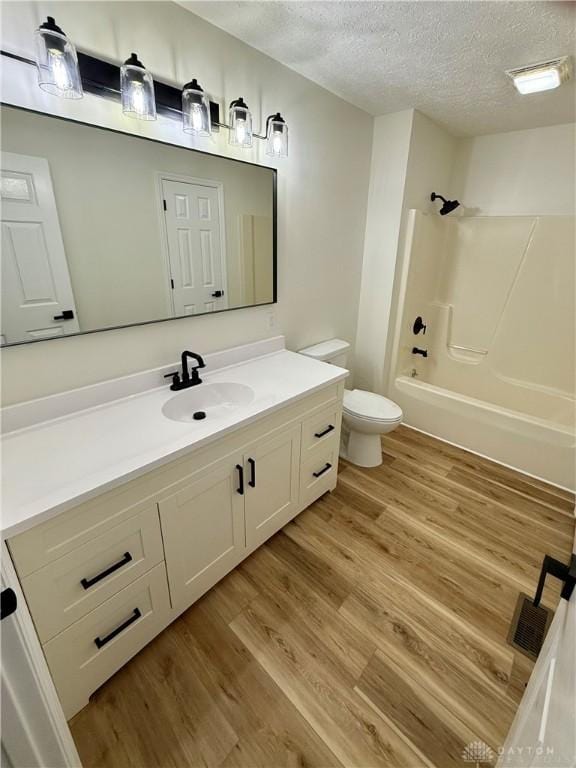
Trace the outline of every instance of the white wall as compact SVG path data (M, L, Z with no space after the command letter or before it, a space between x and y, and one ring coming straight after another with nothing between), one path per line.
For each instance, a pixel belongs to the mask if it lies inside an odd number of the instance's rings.
M178 6L168 2L87 2L3 2L2 48L33 58L33 31L49 12L82 50L118 62L134 51L159 80L180 84L196 76L209 94L223 105L242 95L253 111L257 131L268 114L280 110L290 126L290 157L278 162L278 257L279 303L275 309L257 308L11 348L3 351L3 403L12 403L175 361L184 347L204 352L284 332L292 349L336 335L354 341L357 319L373 121L370 116ZM3 59L2 86L4 101L90 122L270 165L261 141L248 151L228 147L225 130L216 140L193 140L182 133L179 124L166 119L146 124L123 117L118 104L87 95L75 103L53 98L38 89L33 68Z
M354 386L376 392L381 391L396 261L400 232L402 211L414 110L408 110L376 118L374 123L368 204L360 302L354 363Z
M447 195L453 166L455 139L442 128L418 111L410 110L376 118L373 141L370 188L365 241L365 251L356 346L355 385L375 392L386 393L390 353L397 309L398 280L401 273L401 258L404 248L407 213L410 209L436 210L430 199L431 192L436 191Z
M451 184L452 194L458 197L471 215L573 215L576 207L574 172L575 158L576 124L572 123L534 129L459 139L457 145L454 173Z

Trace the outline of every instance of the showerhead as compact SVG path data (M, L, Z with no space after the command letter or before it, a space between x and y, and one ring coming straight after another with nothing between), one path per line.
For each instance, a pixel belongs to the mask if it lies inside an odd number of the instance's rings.
M460 204L458 200L448 200L441 195L434 193L432 193L430 198L433 203L436 199L440 199L444 202L440 209L439 214L444 216L450 213L457 208Z

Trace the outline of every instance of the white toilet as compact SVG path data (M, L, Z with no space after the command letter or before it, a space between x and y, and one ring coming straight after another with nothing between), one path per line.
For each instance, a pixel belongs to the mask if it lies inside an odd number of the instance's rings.
M356 389L344 391L343 406L343 425L340 455L352 463L364 467L374 467L382 464L382 454L380 436L393 430L402 422L403 415L400 407L389 399L377 394ZM337 338L300 350L301 354L345 368L350 345L345 341Z

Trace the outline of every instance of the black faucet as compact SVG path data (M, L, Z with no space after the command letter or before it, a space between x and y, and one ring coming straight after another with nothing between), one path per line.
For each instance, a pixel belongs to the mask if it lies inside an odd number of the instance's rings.
M200 355L186 350L181 354L182 375L177 371L165 375L164 378L172 378L171 390L177 391L191 387L203 383L198 373L198 369L205 367L205 363ZM198 364L192 368L190 374L188 363L188 358L195 360Z
M428 356L428 351L425 349L421 349L413 346L412 350L412 354L417 355L415 354L421 355L425 358L429 357Z

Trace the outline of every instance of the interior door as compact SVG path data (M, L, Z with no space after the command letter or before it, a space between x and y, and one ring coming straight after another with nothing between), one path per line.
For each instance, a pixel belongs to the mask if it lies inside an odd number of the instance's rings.
M244 521L244 498L241 485L241 456L224 459L208 471L199 472L188 485L159 504L162 530L172 605L176 608L191 604L241 561L245 548Z
M246 543L249 548L259 545L292 519L298 511L299 474L301 427L297 425L279 435L255 444L253 448L245 453L244 462L246 492L245 499Z
M0 184L2 204L2 302L1 325L2 343L11 343L74 333L80 331L48 163L44 158L2 152L1 159Z
M61 768L79 767L81 763L65 718L8 551L4 541L2 547L1 578L2 602L2 635L0 672L1 684L1 762L2 768L41 768L45 766L57 766Z
M569 599L561 599L531 675L525 692L498 760L497 767L515 766L521 768L549 765L558 768L573 768L576 764L576 588ZM576 554L576 536L573 550Z
M170 271L172 283L173 307L175 316L191 315L219 310L227 307L221 227L223 214L221 210L217 186L167 180L163 179L162 184Z

